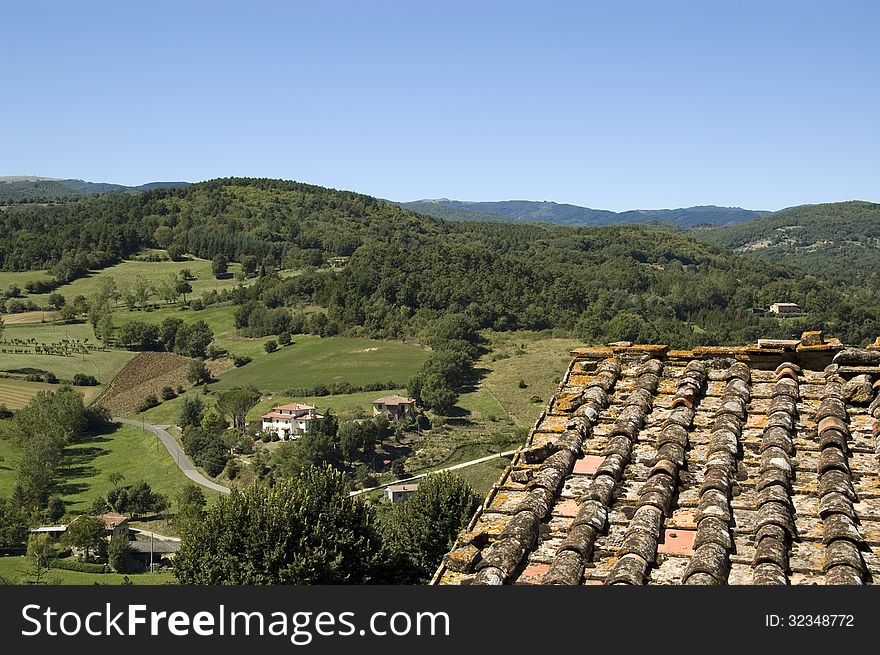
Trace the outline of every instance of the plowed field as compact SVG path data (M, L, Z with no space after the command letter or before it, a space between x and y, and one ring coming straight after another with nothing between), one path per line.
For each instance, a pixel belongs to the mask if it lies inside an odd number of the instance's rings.
M152 393L159 397L162 387L169 386L176 389L180 385L187 387L191 386L186 378L190 360L177 354L164 352L143 352L134 357L113 380L105 392L96 402L109 408L113 415L123 416L131 414L145 397Z

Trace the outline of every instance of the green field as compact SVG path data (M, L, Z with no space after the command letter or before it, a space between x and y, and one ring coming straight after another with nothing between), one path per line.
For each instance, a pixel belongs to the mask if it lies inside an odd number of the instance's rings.
M6 372L29 368L50 371L62 380L70 380L77 373L83 373L95 376L102 385L108 384L134 355L131 351L112 350L94 350L86 354L78 354L69 356L29 353L0 353L0 371ZM89 323L79 323L59 325L47 323L44 324L14 325L6 327L3 338L7 343L15 339L26 340L32 339L39 343L55 343L65 340L87 341L95 346L99 344ZM10 349L15 346L0 345L0 348Z
M42 391L55 392L60 386L46 383L31 382L13 379L0 378L0 405L4 405L9 409L19 409L27 405L33 397ZM82 393L87 404L93 401L101 392L101 387L76 387Z
M54 278L44 271L32 271L14 272L0 271L0 292L7 290L10 285L14 284L18 286L23 294L25 293L25 284L31 280L36 280L48 282ZM36 299L38 296L34 296Z
M125 484L146 480L155 491L166 494L174 507L177 494L187 480L163 446L153 434L132 426L119 426L112 434L101 435L88 442L72 445L67 450L64 464L59 472L60 481L58 492L66 502L68 512L75 514L86 510L95 497L105 494L112 486L108 478L114 471L125 475ZM0 455L5 459L0 464L0 495L7 498L15 483L15 464L18 458L17 450L7 440L0 440ZM205 489L206 497L215 493Z
M292 344L272 353L254 353L252 362L245 366L228 371L213 387L223 389L251 384L262 390L280 392L292 388L307 388L334 382L349 382L356 385L391 380L406 383L417 371L428 356L428 350L416 345L357 338L339 337L321 338L310 335L294 335Z
M524 443L524 432L530 429L553 394L570 361L570 350L583 344L577 340L552 338L545 334L524 332L510 333L496 333L486 331L484 335L491 350L476 362L475 367L481 376L477 387L460 395L455 414L442 429L432 429L427 438L417 445L407 464L407 473L421 473L479 458L498 451L491 436L498 433L504 435L504 450L511 450ZM469 468L464 471L481 490L488 480L490 486L499 471L492 472L491 463L477 465L475 471ZM539 398L541 402L534 402L533 397ZM526 385L520 388L520 380Z
M228 269L231 277L220 280L215 279L211 270L212 261L195 258L189 261L175 262L170 261L154 262L127 260L113 266L92 273L55 289L69 300L78 295L91 296L95 291L100 280L106 277L112 277L120 289L130 286L141 280L146 280L155 285L169 275L178 276L182 270L189 269L196 279L190 281L193 291L192 298L198 297L201 293L215 289L233 288L234 279L231 275L239 271L241 266L237 263L231 262ZM48 280L52 278L44 272L32 271L11 273L0 272L0 289L4 289L14 281L24 292L24 285L29 279ZM41 306L46 304L48 294L34 294L27 296ZM160 302L154 297L153 302Z
M201 320L205 321L218 337L227 333L234 332L233 314L236 306L211 306L199 311L195 311L175 306L164 307L150 311L129 311L124 308L117 309L113 315L114 326L117 330L127 323L135 321L140 321L151 324L159 324L168 317L179 318L188 324Z
M46 579L48 584L74 585L92 585L96 584L113 585L122 585L126 576L114 573L100 574L83 573L58 569L51 569L47 574ZM16 584L27 578L29 563L25 556L7 556L0 558L0 578L12 584ZM158 585L177 584L176 579L171 571L162 571L153 573L131 574L127 576L130 582L135 585Z
M114 326L118 329L129 322L140 321L152 324L159 324L168 317L178 318L189 324L201 320L206 322L215 335L215 344L237 355L244 355L252 357L265 356L264 343L270 339L277 339L277 337L249 338L239 336L235 329L233 316L237 307L233 305L214 305L199 311L194 311L176 306L164 307L150 311L128 311L122 308L113 314ZM294 343L300 337L294 335ZM306 308L307 313L311 310Z

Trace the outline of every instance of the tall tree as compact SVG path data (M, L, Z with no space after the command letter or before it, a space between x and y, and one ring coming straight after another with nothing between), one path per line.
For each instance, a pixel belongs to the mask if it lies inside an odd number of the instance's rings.
M178 510L174 520L176 525L186 528L204 519L205 515L205 508L207 503L202 489L197 485L191 482L187 482L187 484L182 488L177 497Z
M94 516L82 515L70 523L62 539L67 546L81 549L84 559L89 559L93 554L100 556L105 552L106 544L104 538L106 533L104 522L101 518Z
M225 584L248 585L279 584L356 584L369 582L380 544L373 510L362 499L350 497L344 475L329 468L308 469L295 479L279 481L271 487L255 484L242 491L234 489L230 495L220 497L208 511L198 530L184 532L181 548L175 561L174 573L182 584Z
M186 394L182 402L178 422L181 428L185 428L189 426L200 426L204 411L204 404L198 395L191 396Z
M391 553L397 555L396 562L408 562L409 566L399 568L400 575L414 575L415 580L396 579L385 580L391 582L423 582L429 579L462 528L466 525L479 503L479 499L468 484L461 477L449 472L444 472L428 476L419 483L419 489L404 502L397 506L387 523L385 542Z
M188 357L199 358L205 358L207 349L214 337L213 332L204 320L198 320L191 324L185 324L179 327L175 336L175 351L180 354Z
M229 416L232 421L232 427L235 429L244 429L246 425L246 419L247 413L260 401L260 394L255 388L244 388L238 387L230 390L219 395L217 399L217 409L225 416Z
M228 273L228 259L225 255L219 254L214 257L212 263L212 271L216 279L222 279L226 277Z
M23 408L16 412L7 430L8 437L21 448L15 493L18 501L29 507L43 506L47 500L66 446L82 438L96 427L91 423L95 420L102 420L98 413L84 407L82 394L66 386L55 392L40 392Z
M275 453L272 459L274 476L278 478L296 477L304 470L328 465L334 466L339 462L340 456L332 438L325 434L313 431L308 431L295 440L283 443Z
M177 293L183 296L183 302L186 303L186 294L190 293L194 290L191 285L188 281L182 279L177 281L175 289Z

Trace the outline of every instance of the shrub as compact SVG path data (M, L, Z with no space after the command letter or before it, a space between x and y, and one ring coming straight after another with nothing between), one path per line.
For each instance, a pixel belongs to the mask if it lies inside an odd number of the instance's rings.
M13 417L13 412L4 404L0 404L0 419L7 419Z
M291 337L290 333L285 331L278 335L278 344L282 346L288 346L291 342Z
M134 559L132 549L127 535L114 533L109 543L108 550L108 564L116 573L130 573L142 570L143 568L138 561Z
M136 412L140 413L148 410L159 405L160 401L155 394L150 394L143 399L142 399L136 408Z
M267 353L271 353L277 350L278 346L277 342L273 340L268 340L264 345L264 349Z
M240 367L246 365L252 361L251 357L247 356L241 356L235 355L237 356L233 356L233 362L235 367Z
M187 378L193 385L206 384L212 380L211 374L202 359L197 359L192 361L188 369Z
M161 398L166 401L175 398L177 394L174 389L170 386L165 386L161 391Z
M73 377L73 384L76 386L97 386L99 383L95 376L90 375L81 373L76 373Z

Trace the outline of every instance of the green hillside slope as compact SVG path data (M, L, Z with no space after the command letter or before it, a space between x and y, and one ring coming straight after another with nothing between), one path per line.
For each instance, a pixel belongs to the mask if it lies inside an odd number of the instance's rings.
M767 260L780 261L817 273L836 278L850 278L853 274L873 276L880 270L880 204L861 201L850 201L797 207L771 214L743 224L717 229L693 231L693 235L699 240Z

